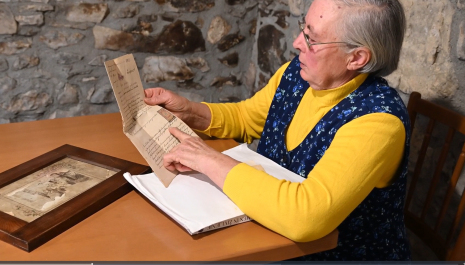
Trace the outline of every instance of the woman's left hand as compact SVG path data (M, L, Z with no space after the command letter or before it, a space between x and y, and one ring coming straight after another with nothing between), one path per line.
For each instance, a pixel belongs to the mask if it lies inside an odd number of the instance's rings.
M169 132L181 142L173 148L172 148L170 152L164 155L163 164L169 171L177 170L180 172L184 172L194 170L204 174L210 178L215 184L222 188L227 175L233 167L240 163L232 158L217 151L207 145L203 140L198 137L193 137L185 133L174 127L169 128Z

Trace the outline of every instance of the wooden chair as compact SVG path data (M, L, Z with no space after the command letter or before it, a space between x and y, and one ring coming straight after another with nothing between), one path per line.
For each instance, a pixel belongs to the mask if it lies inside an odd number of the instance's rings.
M455 112L431 102L421 99L421 94L417 92L412 92L408 104L408 110L411 121L412 133L417 115L418 114L425 116L430 119L425 133L408 191L405 206L405 218L406 226L429 246L441 260L465 260L465 229L458 226L465 210L465 196L463 193L452 224L448 230L447 236L441 236L439 230L450 204L458 180L465 162L465 143L462 148L453 172L449 180L446 194L443 200L439 215L434 219L435 223L434 227L428 225L425 219L426 214L432 203L446 158L448 153L451 142L456 131L465 135L465 117ZM415 195L426 196L420 217L409 210L415 189L417 186L428 146L431 138L432 132L436 122L446 125L449 129L436 166L427 194L417 194Z

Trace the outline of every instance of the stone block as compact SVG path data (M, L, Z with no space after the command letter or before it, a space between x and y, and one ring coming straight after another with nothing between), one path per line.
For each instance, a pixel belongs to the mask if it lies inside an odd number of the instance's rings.
M210 43L214 44L218 42L222 38L228 34L231 28L231 24L230 26L226 20L225 20L220 16L215 16L212 20L209 27L207 35L207 39Z
M32 44L32 39L28 38L26 39L9 42L0 42L0 54L10 55L15 54L21 53L30 48Z
M71 32L63 30L50 30L43 35L39 37L39 40L44 42L47 46L55 50L61 47L64 47L76 44L77 43L85 37L84 35L78 32Z
M16 57L12 68L17 71L25 68L28 68L36 66L40 63L40 61L39 57L34 56L22 55L21 55Z
M164 52L174 54L181 54L190 53L198 51L205 51L205 41L203 37L202 31L193 23L189 21L178 20L169 25L164 27L160 35L159 35L154 43L153 49L148 49L155 53L162 53Z
M26 12L31 11L40 12L53 11L55 7L49 4L25 4L27 5L22 5L19 7L19 11L22 12Z
M205 11L210 9L215 6L215 1L213 0L193 0L189 1L181 0L166 0L163 2L169 2L172 7L178 10L178 12L192 12L192 13Z
M140 5L135 3L131 3L130 5L123 7L120 8L114 13L114 17L119 18L131 18L139 14L141 6Z
M259 34L257 42L258 58L258 65L260 69L264 72L269 74L273 74L280 66L286 62L284 55L284 53L287 49L286 42L282 40L285 38L285 34L276 28L272 25L267 25L259 29Z
M51 97L48 93L44 92L40 92L36 90L31 90L24 93L20 94L13 97L10 101L2 103L2 108L6 109L9 113L15 113L28 112L37 114L44 113L46 109L53 101Z
M17 25L13 14L7 4L0 4L0 34L15 34L17 31Z
M59 104L63 105L66 104L74 104L79 102L78 91L78 89L74 86L70 84L66 84L64 90L59 94L58 99Z
M199 57L190 57L192 58L187 58L185 59L188 66L192 66L199 69L204 73L210 71L210 68L207 61L203 58Z
M103 20L106 15L108 11L108 4L104 3L97 4L85 3L80 3L80 4L72 6L68 12L66 16L66 20L73 22L90 22L99 23Z
M27 25L34 25L39 26L43 24L44 22L44 18L42 13L38 13L40 14L26 15L21 15L15 16L15 20L18 22L20 26Z
M142 75L145 82L150 83L159 83L159 82L176 80L177 81L184 80L188 80L193 79L194 75L193 71L189 68L185 59L175 57L171 56L151 56L146 58L142 70Z
M239 34L239 32L238 32L236 33L235 33L227 35L224 37L219 41L217 46L219 50L223 52L228 50L237 45L243 41L244 41L245 37Z
M95 26L93 29L93 34L95 41L95 48L98 49L119 50L124 51L129 51L133 48L135 44L135 40L132 34L117 30L105 27L99 26Z

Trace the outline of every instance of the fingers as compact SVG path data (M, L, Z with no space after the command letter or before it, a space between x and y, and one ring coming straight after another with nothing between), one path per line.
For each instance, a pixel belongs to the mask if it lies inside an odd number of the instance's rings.
M180 163L174 163L174 167L175 167L177 171L181 172L185 172L192 171L194 170L192 169L191 168L184 165Z
M169 170L176 170L180 172L193 171L199 171L199 161L200 157L205 157L205 155L211 151L211 148L206 145L200 138L191 136L174 127L169 128L169 132L181 142L172 148L169 152L164 155L163 160L163 165Z
M166 159L165 159L163 163L166 168L171 171L184 172L193 171L193 169L182 164L177 162L171 161L171 162Z
M166 90L160 87L155 87L157 88L151 88L144 90L145 98L144 97L144 102L149 105L160 105L164 103L165 103L166 100L164 96Z
M185 172L189 171L193 171L194 169L190 167L183 164L182 161L186 160L185 162L189 163L190 159L186 159L186 154L188 157L188 154L183 151L179 151L179 152L176 151L176 147L174 147L171 151L163 156L163 166L169 170L172 171Z
M146 98L150 98L153 94L153 88L149 88L151 89L145 89L144 92Z
M191 138L193 137L183 132L177 128L175 127L170 127L169 130L169 132L181 142L189 138Z
M153 88L145 89L144 91L145 97L149 98L154 96L155 95L160 95L158 94L162 93L163 88L159 87L155 87L157 88Z

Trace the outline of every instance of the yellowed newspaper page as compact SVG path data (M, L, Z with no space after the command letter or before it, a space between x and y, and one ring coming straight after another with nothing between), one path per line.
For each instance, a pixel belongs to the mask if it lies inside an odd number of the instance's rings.
M163 155L168 152L179 143L177 139L170 134L168 130L169 127L176 127L188 134L194 136L198 136L184 122L167 110L159 106L149 106L144 103L144 92L136 63L132 54L128 54L104 63L121 113L123 122L123 130L125 134L135 146L150 166L155 174L167 188L178 172L169 172L163 165Z

